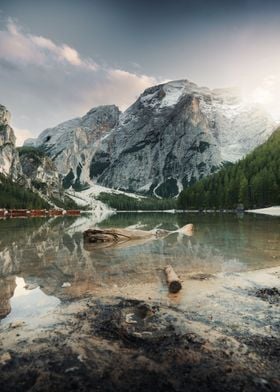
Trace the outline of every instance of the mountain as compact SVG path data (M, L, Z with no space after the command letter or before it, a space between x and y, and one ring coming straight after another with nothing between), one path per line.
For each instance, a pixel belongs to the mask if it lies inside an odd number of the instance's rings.
M267 138L271 133L274 127L274 123L260 107L243 103L234 90L216 90L212 91L206 88L201 88L194 84L184 80L164 84L147 89L139 98L120 118L120 123L100 145L93 158L91 165L91 174L97 182L106 186L139 192L144 191L160 196L175 196L182 188L216 171L226 162L233 162L239 159Z
M16 139L13 130L9 124L11 117L10 113L4 105L0 105L0 173L4 175L9 177L14 180L18 178L22 173L19 157L18 153L15 147L15 143Z
M260 106L244 102L239 96L236 90L230 89L211 90L205 87L200 87L186 80L179 80L148 88L125 113L120 113L116 106L104 106L93 109L83 117L71 120L61 124L54 128L45 130L35 141L27 141L27 143L43 148L55 163L59 171L64 177L64 187L79 186L92 180L99 184L112 188L161 196L175 196L186 186L220 169L227 162L235 162L267 139L274 129L275 125L271 118Z
M36 149L36 151L31 151L30 148L21 148L19 152L15 145L16 139L12 128L9 123L11 118L10 112L2 105L0 105L0 208L45 208L49 206L49 202L51 198L56 197L61 198L61 181L54 163L44 154Z
M81 183L87 183L90 179L90 170L89 168L92 157L101 139L104 137L118 124L120 112L118 108L114 105L108 105L91 109L87 114L80 118L76 118L62 123L53 128L49 128L42 132L37 139L27 139L23 145L36 147L40 146L51 158L55 163L60 173L65 179L64 183L66 188L75 183L77 187Z
M34 188L41 192L45 196L49 198L60 198L62 194L62 185L60 176L54 163L44 152L39 149L32 147L22 147L18 149L19 153L20 162L22 169L22 171L28 182L29 186Z
M252 152L243 159L231 166L198 182L191 187L185 189L180 195L178 201L179 208L187 209L192 208L236 208L238 203L242 203L245 208L265 207L280 204L280 128L277 128L265 143L259 146Z

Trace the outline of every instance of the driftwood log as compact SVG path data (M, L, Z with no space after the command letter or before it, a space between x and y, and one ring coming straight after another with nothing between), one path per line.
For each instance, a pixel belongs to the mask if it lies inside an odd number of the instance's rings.
M192 236L193 234L194 227L193 224L188 224L175 231L176 232L184 234L188 236Z
M85 244L96 246L107 246L122 245L129 242L129 244L143 242L154 239L165 237L173 233L182 233L189 236L193 234L193 224L187 224L187 225L175 231L171 231L159 229L156 229L148 231L135 229L109 228L103 229L95 228L97 229L90 229L86 230L83 234Z
M84 240L91 243L100 242L121 242L131 240L140 239L146 239L154 237L166 236L170 232L163 230L151 231L137 230L117 228L107 228L105 229L89 229L84 232Z
M182 287L182 285L179 278L175 272L171 265L167 265L165 268L166 279L168 284L169 291L172 293L176 293L180 291Z

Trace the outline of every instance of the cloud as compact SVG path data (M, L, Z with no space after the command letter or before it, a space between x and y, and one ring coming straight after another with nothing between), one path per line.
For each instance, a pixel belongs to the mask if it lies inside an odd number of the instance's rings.
M48 66L58 64L65 62L77 67L87 68L93 70L97 70L97 64L91 59L82 58L78 52L73 48L65 44L59 45L47 38L41 36L37 36L24 32L20 26L18 26L14 20L8 19L6 30L0 32L0 41L1 57L13 63L21 63L26 65L33 64L43 66Z
M47 37L31 34L23 29L15 20L9 19L5 29L0 30L0 70L2 102L12 113L14 121L17 126L18 145L22 137L35 136L44 129L74 117L82 115L92 107L107 104L116 104L122 111L133 102L146 88L159 82L152 76L129 72L100 65L93 58L82 56L77 49L72 47L65 43L57 43Z

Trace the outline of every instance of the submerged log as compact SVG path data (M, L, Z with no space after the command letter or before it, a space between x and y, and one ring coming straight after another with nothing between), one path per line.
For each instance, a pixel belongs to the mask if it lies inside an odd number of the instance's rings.
M116 231L116 229L87 229L83 234L85 243L86 242L92 243L99 242L112 242L112 243L125 241L131 239L127 232L127 234L123 234L120 228L120 231Z
M175 272L171 265L167 265L165 268L166 279L168 284L169 291L172 293L176 293L180 291L182 287L182 285L178 276Z
M105 247L118 245L122 246L126 244L130 244L130 245L155 239L162 238L174 233L181 233L190 237L193 233L193 224L189 224L179 229L174 231L170 231L161 229L156 229L148 231L136 229L113 228L109 228L99 229L100 228L90 229L86 230L83 234L85 247L91 250L89 246L103 246L102 244L103 242Z
M84 237L84 241L92 243L97 242L111 242L115 243L119 242L123 242L131 240L137 240L153 238L157 237L158 233L153 231L136 230L117 228L109 228L107 229L88 229L83 233ZM166 234L165 230L163 235Z
M188 236L192 236L193 235L193 231L194 229L193 224L188 224L177 230L178 233L180 233L184 234Z

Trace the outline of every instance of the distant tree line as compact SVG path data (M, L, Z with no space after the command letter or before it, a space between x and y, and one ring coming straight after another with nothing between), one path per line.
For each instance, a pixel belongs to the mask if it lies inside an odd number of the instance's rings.
M235 209L240 203L246 208L256 208L280 204L280 127L270 137L267 141L234 165L227 166L218 172L197 182L192 186L184 189L180 194L177 200L169 198L158 199L153 197L141 198L136 198L121 194L100 193L97 198L111 207L121 211L126 210L132 211L143 210L195 209L222 209L226 208ZM0 208L48 208L49 204L37 194L10 180L0 174ZM42 156L43 152L33 147L25 147L18 150L20 154L31 153L38 157ZM65 200L62 204L73 208L77 206L70 200ZM68 182L72 179L66 176ZM58 200L54 201L59 204Z
M97 198L99 200L110 206L112 208L122 211L126 211L149 210L166 210L175 209L177 203L175 199L168 199L146 198L138 198L130 197L126 195L122 194L112 194L101 192Z
M196 208L236 208L239 204L243 204L245 208L254 208L271 206L280 204L280 127L270 137L267 141L234 165L225 168L217 173L199 181L192 186L183 190L179 196L178 201L178 208L189 209Z
M81 210L86 209L82 207L77 205L74 200L73 200L69 197L65 195L64 195L63 199L64 200L53 197L52 196L51 200L57 207L62 208L67 210L70 209L77 209Z

